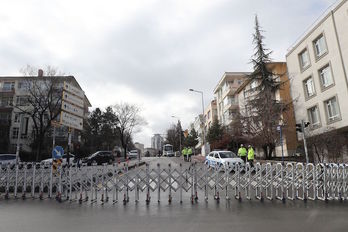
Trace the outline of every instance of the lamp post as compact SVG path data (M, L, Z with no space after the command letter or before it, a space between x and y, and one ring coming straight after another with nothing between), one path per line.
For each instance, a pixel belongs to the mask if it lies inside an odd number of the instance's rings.
M203 132L202 141L203 147L202 154L203 152L205 153L201 155L205 155L206 152L205 147L205 133L204 118L204 98L203 91L195 90L191 88L190 90L189 88L189 91L199 93L201 94L202 104L202 134Z
M180 128L179 141L179 153L181 156L182 147L182 143L181 138L182 128ZM170 117L175 118L176 118L180 124L181 126L181 122L180 118L177 117L173 115Z

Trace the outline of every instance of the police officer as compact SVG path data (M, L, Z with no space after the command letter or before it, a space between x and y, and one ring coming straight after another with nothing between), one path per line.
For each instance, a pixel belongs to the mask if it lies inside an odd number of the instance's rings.
M193 153L192 150L191 146L189 149L188 147L187 154L189 163L190 161L191 163L191 157Z
M186 147L184 147L183 151L182 149L182 154L184 158L184 161L187 161L187 155L188 151Z
M248 145L248 155L247 159L248 157L248 161L249 163L251 168L255 167L254 166L253 161L254 163L254 150L251 145Z
M240 157L244 162L245 163L247 162L246 157L247 159L247 151L243 144L241 144L239 150L238 149L238 154Z

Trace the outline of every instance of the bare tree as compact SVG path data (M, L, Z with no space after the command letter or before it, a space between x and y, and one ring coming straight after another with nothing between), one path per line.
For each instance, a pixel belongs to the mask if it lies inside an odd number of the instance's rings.
M336 129L332 127L328 127L323 132L319 134L315 134L313 130L306 134L309 138L307 140L308 146L313 156L319 163L326 162L335 162L335 163L343 161L343 154L344 148L346 144L346 140L342 133L341 133Z
M121 104L117 104L112 107L117 117L118 121L117 130L119 130L120 141L122 146L124 150L124 157L127 158L127 150L129 147L132 140L132 134L140 132L141 126L145 125L147 123L146 122L143 117L140 116L140 109L138 106L129 104L127 103L119 103Z
M57 118L61 111L62 91L63 86L62 83L62 77L56 75L58 74L58 70L50 66L47 66L44 72L45 75L39 76L35 76L35 68L28 65L20 71L26 76L23 81L23 83L26 87L25 95L19 97L18 95L13 107L23 114L30 117L33 127L32 140L32 146L36 151L36 161L40 160L45 139L51 127L51 122ZM19 132L19 136L21 136Z

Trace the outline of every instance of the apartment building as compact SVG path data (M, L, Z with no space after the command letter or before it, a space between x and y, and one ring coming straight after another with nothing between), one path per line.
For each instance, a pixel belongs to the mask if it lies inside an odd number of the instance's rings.
M151 139L151 148L158 150L156 151L161 151L164 143L164 141L163 137L159 134L154 134L154 135Z
M290 91L290 84L289 79L287 73L286 62L272 62L267 65L268 70L272 72L276 76L281 83L283 83L280 89L276 91L275 96L275 100L284 102L288 104L287 110L283 112L281 120L278 124L282 126L282 136L283 152L284 156L291 156L295 155L297 146L297 142L295 120L291 96ZM255 89L259 84L256 79L252 81L248 79L237 89L236 93L238 101L238 105L239 111L242 116L248 116L251 111L248 102L257 92ZM282 150L280 140L280 131L279 134L279 138L275 148L275 157L282 157ZM279 127L273 129L277 133L276 131ZM262 154L262 151L257 152Z
M194 121L191 126L191 128L194 128L197 133L198 137L198 144L196 145L196 149L201 148L203 143L202 144L203 139L203 135L202 124L203 117L201 113L200 115L196 116ZM207 132L208 131L205 131L205 137Z
M214 100L212 100L206 108L204 114L204 121L205 131L207 132L211 126L214 120L217 119L217 106L215 98Z
M236 93L237 89L242 85L246 78L250 73L246 72L225 72L220 80L214 90L214 96L216 100L217 110L217 118L221 124L225 126L229 126L232 122L233 118L238 111L238 101Z
M33 121L28 114L24 114L21 119L20 113L23 111L34 107L28 103L28 98L30 94L29 88L34 88L33 83L42 83L50 77L43 76L42 70L39 70L39 76L1 76L0 81L0 153L4 153L8 152L13 153L16 151L17 142L19 142L20 150L26 152L31 152L31 147L33 131ZM64 81L72 85L81 90L82 90L74 76L57 76L58 83L55 87L59 92L63 87ZM55 135L58 143L60 138L67 142L67 130L69 129L64 126L57 126ZM88 109L91 105L86 95L84 101L84 108L82 110L84 117L88 117ZM73 133L73 141L78 139L78 133ZM52 138L51 133L48 133L48 137ZM56 109L60 109L59 105ZM46 122L47 125L50 122Z
M303 120L310 122L311 135L315 135L320 134L329 128L334 128L347 133L348 129L348 109L347 105L348 91L348 0L343 0L338 2L318 19L313 25L289 50L286 56L288 71L291 82L291 94L295 102L294 105L296 122L299 123Z

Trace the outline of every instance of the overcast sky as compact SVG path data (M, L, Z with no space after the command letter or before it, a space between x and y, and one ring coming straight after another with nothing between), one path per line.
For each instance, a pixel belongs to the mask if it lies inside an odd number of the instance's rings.
M121 102L135 103L142 108L142 114L149 124L135 136L135 140L149 146L151 134L158 133L163 134L170 125L176 121L171 114L180 118L186 128L202 110L200 95L187 91L191 88L203 91L206 105L213 97L213 89L225 71L251 71L250 60L253 51L252 38L255 14L258 14L260 23L265 33L267 47L273 50L272 58L276 61L284 61L287 50L296 40L335 0L175 0L132 0L122 1L52 0L48 1L30 0L2 0L0 11L0 75L19 75L19 69L28 64L39 67L50 65L58 67L64 74L74 75L84 90L94 108L106 106Z

